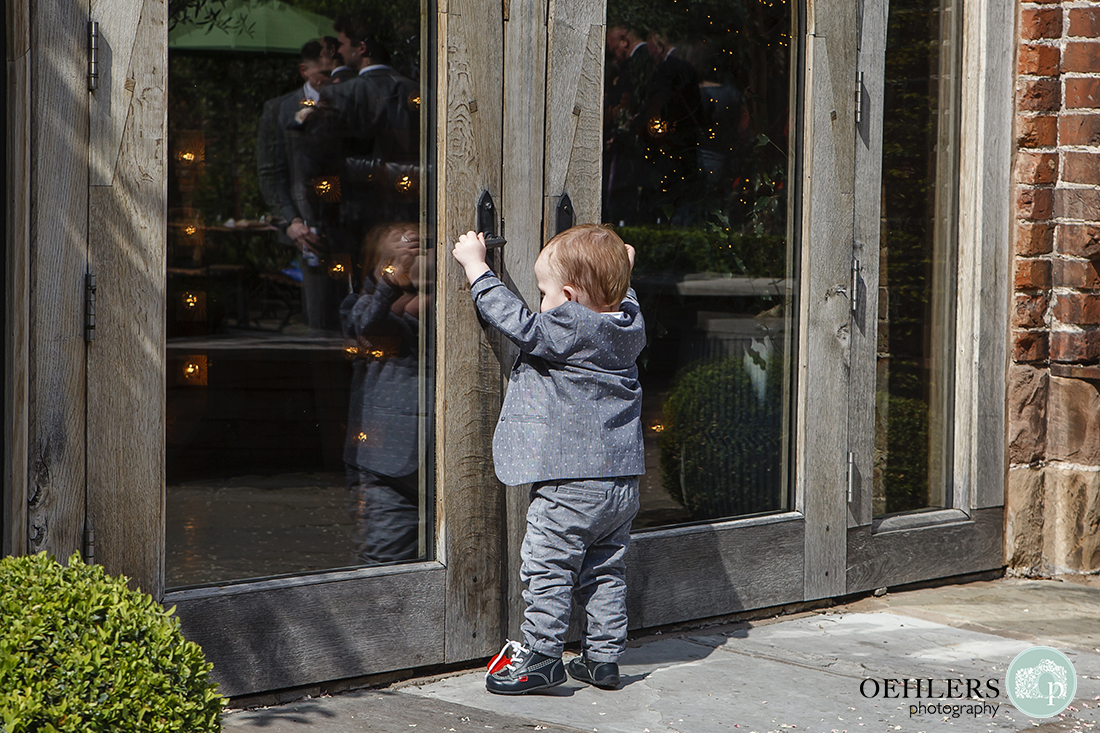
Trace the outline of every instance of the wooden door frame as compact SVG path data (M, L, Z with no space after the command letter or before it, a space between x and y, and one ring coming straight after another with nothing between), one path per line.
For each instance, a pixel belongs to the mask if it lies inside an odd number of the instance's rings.
M186 634L203 645L225 693L235 695L484 657L499 649L502 614L503 533L501 527L504 497L491 463L491 436L501 397L501 369L477 321L463 272L451 256L448 244L475 225L476 201L484 190L501 202L504 24L501 5L477 0L437 0L434 15L430 3L421 5L430 29L423 48L437 50L435 103L424 108L437 119L429 169L434 169L436 219L428 224L427 235L436 257L437 325L435 335L435 553L429 562L347 570L167 593L164 602L176 606ZM227 638L225 628L245 631Z
M4 553L46 552L63 559L83 549L85 504L85 396L84 286L87 263L87 92L87 6L62 0L39 3L15 0L6 4L7 199L6 203L5 301L4 492Z
M860 66L863 72L865 112L857 146L857 178L865 188L856 201L856 251L868 250L862 258L867 333L853 342L851 408L851 445L856 467L853 496L848 508L847 593L993 569L1003 566L1003 510L1007 471L1005 436L1010 284L1011 161L1013 73L1003 59L1012 58L1014 5L1007 0L981 0L963 5L961 89L960 168L958 199L958 239L954 389L952 492L951 505L942 510L878 519L872 517L870 468L873 462L876 319L878 300L879 185L881 170L883 78L887 0L864 0Z
M27 525L26 500L29 416L28 381L29 370L30 276L29 260L31 228L30 220L31 121L27 111L31 109L31 41L29 0L10 0L5 7L5 25L6 75L5 79L6 179L5 251L3 293L4 344L3 359L4 376L3 433L2 523L0 555L20 555L26 551Z

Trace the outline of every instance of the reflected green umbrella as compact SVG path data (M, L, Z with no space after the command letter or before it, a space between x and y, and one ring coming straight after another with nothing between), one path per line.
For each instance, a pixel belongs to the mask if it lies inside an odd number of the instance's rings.
M173 50L233 51L287 53L298 53L304 44L325 35L335 36L332 20L275 0L226 0L201 3L187 11L169 31L169 48Z

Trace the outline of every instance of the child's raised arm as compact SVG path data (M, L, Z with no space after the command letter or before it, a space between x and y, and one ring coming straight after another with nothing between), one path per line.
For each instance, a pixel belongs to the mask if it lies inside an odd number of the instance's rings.
M457 261L464 267L467 278L471 286L480 277L491 269L486 263L486 246L483 234L470 231L458 238L453 249L453 254Z

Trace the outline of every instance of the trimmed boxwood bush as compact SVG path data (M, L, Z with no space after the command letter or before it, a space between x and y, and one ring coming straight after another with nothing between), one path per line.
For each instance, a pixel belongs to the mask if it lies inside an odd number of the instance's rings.
M147 594L127 588L126 579L108 576L100 566L84 564L76 554L65 568L44 553L29 556L0 559L0 731L7 733L102 733L122 731L200 733L219 730L223 700L207 677L213 666L207 663L199 646L182 638L179 621Z

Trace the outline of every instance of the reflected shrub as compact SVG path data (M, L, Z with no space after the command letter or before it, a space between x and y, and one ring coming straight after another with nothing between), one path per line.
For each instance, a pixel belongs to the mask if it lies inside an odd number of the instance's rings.
M740 356L698 363L689 367L679 374L663 408L663 429L660 440L660 459L666 491L689 511L694 520L704 520L782 509L781 457L783 397L781 359L774 357L767 361L757 352L751 350Z

